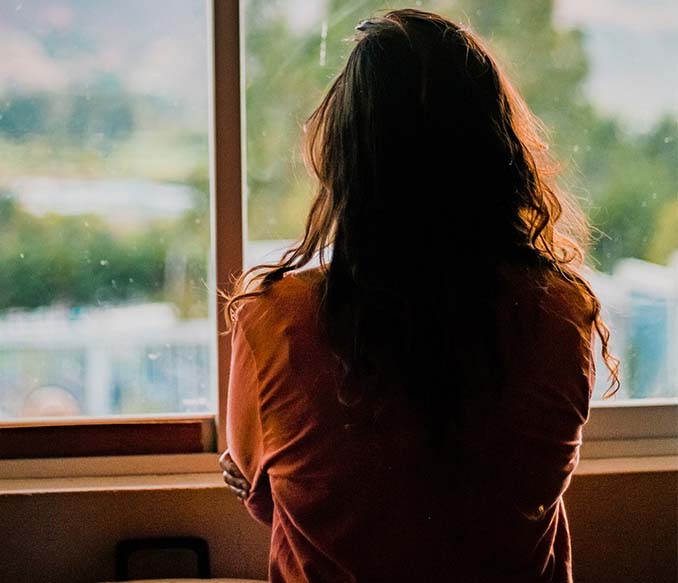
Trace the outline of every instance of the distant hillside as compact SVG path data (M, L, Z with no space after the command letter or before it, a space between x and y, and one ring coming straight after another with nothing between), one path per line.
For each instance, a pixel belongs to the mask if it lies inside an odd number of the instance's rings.
M189 111L195 102L203 109L207 85L206 15L204 2L181 0L117 0L110 2L83 0L54 1L50 0L0 2L0 35L3 39L3 51L8 51L0 62L0 95L10 90L17 92L37 90L64 91L75 86L83 90L103 75L119 79L126 90L133 94L170 97L185 104Z

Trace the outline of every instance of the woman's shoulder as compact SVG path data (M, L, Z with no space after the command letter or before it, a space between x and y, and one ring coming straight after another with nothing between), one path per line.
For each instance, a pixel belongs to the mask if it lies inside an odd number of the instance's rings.
M299 304L308 305L318 300L320 291L320 287L324 279L323 271L319 268L309 268L288 272L281 279L273 283L264 293L259 296L262 302L274 305L286 306L290 304Z
M580 329L590 329L594 319L595 309L595 298L584 276L573 270L562 270L546 263L510 261L502 264L499 271L504 298L516 305L529 310L537 310L541 316L553 322L560 322L564 325L573 325Z
M283 277L269 285L266 289L256 295L244 300L238 311L237 319L238 325L248 328L255 326L269 326L274 323L284 322L289 323L299 322L317 314L317 310L320 294L320 289L323 279L323 273L319 268L315 268L286 273Z

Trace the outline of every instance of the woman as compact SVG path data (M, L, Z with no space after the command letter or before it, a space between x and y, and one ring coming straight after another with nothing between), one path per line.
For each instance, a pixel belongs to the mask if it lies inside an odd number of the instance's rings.
M592 333L597 332L615 380L615 362L607 353L607 331L600 319L600 304L579 272L584 224L576 208L557 189L546 148L528 108L475 35L438 15L405 9L360 23L348 62L307 124L307 161L319 184L303 238L277 265L262 266L239 280L226 310L234 331L228 414L228 451L221 459L225 480L256 518L272 526L270 579L274 582L571 581L570 539L562 496L575 469L593 383ZM308 268L319 254L321 268Z

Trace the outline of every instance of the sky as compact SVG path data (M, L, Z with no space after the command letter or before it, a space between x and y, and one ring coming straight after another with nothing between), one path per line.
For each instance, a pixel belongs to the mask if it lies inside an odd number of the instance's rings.
M657 119L669 111L678 116L678 0L557 0L555 20L557 26L565 28L575 27L583 29L591 67L587 90L593 101L601 111L621 117L632 129L647 131Z
M198 0L0 0L0 36L3 46L3 57L0 61L0 92L17 87L24 90L47 90L59 92L75 86L76 91L86 92L92 78L103 73L117 76L131 93L181 99L188 108L194 107L200 111L206 110L208 65L205 1Z
M207 92L207 62L205 1L199 0L0 0L0 36L3 40L3 57L0 61L0 94L14 86L30 89L62 90L79 82L84 90L93 71L108 72L119 76L130 91L144 95L171 96L204 111ZM678 0L556 0L555 25L561 28L577 27L583 30L591 65L588 91L598 110L621 118L632 129L644 131L669 111L678 114ZM292 27L302 31L322 19L327 0L279 0L272 5L286 5Z
M587 85L587 91L596 107L603 113L621 118L623 124L630 129L642 132L650 130L657 120L668 113L678 116L678 0L555 0L554 25L561 29L580 28L584 33L585 45L590 61L590 75ZM290 25L293 30L303 31L317 24L326 10L327 0L285 0L288 10Z

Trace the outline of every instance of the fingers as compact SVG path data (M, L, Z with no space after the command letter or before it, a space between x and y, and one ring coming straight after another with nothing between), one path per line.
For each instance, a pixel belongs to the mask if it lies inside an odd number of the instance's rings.
M225 469L225 465L230 462L232 463L232 458L231 458L229 450L227 448L220 457L218 461L219 464L224 471Z
M223 471L229 473L235 477L239 478L244 480L245 479L240 470L232 459L227 449L219 459L219 463Z
M242 482L240 480L236 481L231 475L224 471L224 481L228 487L228 489L232 492L243 502L249 495L249 488L241 486Z
M223 467L224 471L229 473L235 477L239 479L244 480L245 479L241 472L234 462L230 461L225 463Z
M249 491L249 483L244 479L233 475L232 473L225 471L223 473L223 477L226 484L234 488L242 490L246 492Z
M236 496L239 501L243 503L249 494L250 484L242 474L237 466L233 461L227 449L219 459L219 463L223 471L222 473L224 481L228 487Z

